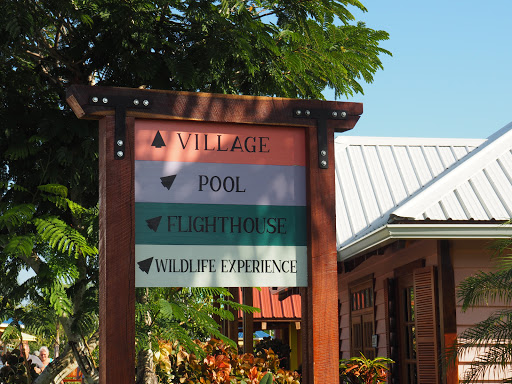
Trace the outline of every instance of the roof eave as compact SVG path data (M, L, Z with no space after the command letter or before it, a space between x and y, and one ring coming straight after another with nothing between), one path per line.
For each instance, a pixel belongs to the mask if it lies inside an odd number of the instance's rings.
M495 239L510 238L512 235L512 226L500 223L490 224L417 224L410 223L408 224L388 224L349 244L343 247L338 250L338 261L344 261L350 258L372 251L396 240L403 239Z

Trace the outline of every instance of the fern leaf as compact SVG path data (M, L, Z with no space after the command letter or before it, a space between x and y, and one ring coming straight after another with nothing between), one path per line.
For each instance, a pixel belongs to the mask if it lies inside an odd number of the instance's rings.
M22 255L28 258L32 254L34 245L34 235L23 235L17 236L17 235L12 237L4 247L4 252L14 256L18 255Z
M162 299L161 298L158 302L159 308L163 315L167 316L167 317L175 319L179 321L184 321L186 320L185 311L176 303L170 302L166 300Z
M89 245L87 239L77 231L61 220L55 217L51 217L46 219L35 219L34 221L37 230L43 241L47 242L52 248L64 253L67 252L69 256L73 254L77 256L80 254L91 256L98 253L97 247Z
M41 185L37 187L40 191L62 197L66 198L68 194L68 190L65 186L58 184L48 184L44 185Z
M68 297L64 288L58 281L54 281L53 285L51 289L44 289L49 298L50 304L55 311L58 316L67 316L72 315L73 311L73 305Z

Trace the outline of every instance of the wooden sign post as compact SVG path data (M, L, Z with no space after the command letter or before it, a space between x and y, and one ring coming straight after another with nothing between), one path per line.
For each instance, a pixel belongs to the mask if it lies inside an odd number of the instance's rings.
M135 286L277 286L301 286L304 337L303 344L303 383L334 383L338 382L338 304L335 217L334 133L353 128L362 112L362 104L306 100L83 86L70 86L66 99L79 118L100 120L100 383L134 381ZM206 250L209 257L193 256ZM173 274L172 283L162 273ZM179 259L168 253L187 255Z

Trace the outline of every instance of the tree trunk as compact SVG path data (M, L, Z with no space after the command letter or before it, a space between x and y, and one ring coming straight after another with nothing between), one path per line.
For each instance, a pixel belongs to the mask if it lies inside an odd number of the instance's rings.
M60 343L60 324L57 320L56 329L56 337L54 347L54 356L57 357L58 357L60 353L59 349Z
M137 367L136 384L158 384L158 379L155 373L153 359L153 353L151 349L143 349L138 353L137 360ZM138 303L147 304L149 299L148 296L149 290L150 289L146 288L138 291L137 299ZM144 315L144 320L145 324L149 326L152 319L148 310ZM148 336L151 337L151 332L149 332Z
M72 341L69 342L72 348L73 353L76 360L80 368L83 375L83 380L88 384L99 384L99 372L94 363L90 351L92 350L90 345L83 340L79 340L74 342Z
M137 371L136 384L158 384L158 379L155 373L153 359L153 352L150 350L141 350L138 355Z

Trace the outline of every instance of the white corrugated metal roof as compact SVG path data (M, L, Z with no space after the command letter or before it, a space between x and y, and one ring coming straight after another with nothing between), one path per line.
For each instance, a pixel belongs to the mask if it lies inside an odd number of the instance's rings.
M512 217L512 122L491 136L461 162L452 166L449 172L426 189L394 211L395 216L413 218L417 220L506 220Z
M336 171L336 189L337 239L339 249L343 249L387 225L391 218L399 217L417 220L506 220L512 216L512 123L485 140L475 139L442 139L359 137L338 136L335 141Z

